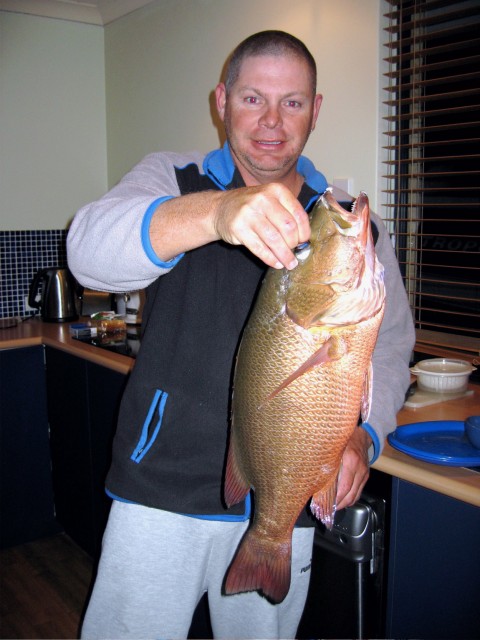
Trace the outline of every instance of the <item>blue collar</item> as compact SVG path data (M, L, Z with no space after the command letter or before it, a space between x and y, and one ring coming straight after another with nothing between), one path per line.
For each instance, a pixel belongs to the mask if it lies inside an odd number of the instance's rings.
M209 176L220 189L225 190L231 185L236 167L233 160L228 143L226 141L224 146L207 154L203 163L203 167L205 174ZM306 184L319 194L323 193L327 189L328 185L327 181L324 175L318 171L310 160L304 156L301 156L298 161L297 168L298 172L303 176Z

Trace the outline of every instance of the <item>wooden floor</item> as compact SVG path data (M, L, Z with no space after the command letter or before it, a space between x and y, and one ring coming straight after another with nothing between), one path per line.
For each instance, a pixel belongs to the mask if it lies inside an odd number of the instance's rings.
M0 639L78 639L80 621L89 592L93 570L93 560L63 533L55 536L11 548L0 550Z

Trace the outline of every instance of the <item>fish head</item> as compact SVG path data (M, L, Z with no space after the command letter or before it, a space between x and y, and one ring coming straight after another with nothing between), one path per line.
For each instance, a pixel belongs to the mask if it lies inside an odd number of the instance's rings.
M354 203L351 211L346 211L328 190L319 198L310 215L311 235L310 242L297 248L298 266L289 273L286 291L286 313L295 323L304 328L355 324L374 315L382 307L384 298L383 267L377 260L371 228L368 196L364 192L360 194Z

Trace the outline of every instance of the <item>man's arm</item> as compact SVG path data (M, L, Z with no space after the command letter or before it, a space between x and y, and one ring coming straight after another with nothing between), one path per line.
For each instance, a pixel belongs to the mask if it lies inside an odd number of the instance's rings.
M267 185L248 187L227 191L207 191L183 196L162 202L152 217L150 225L150 242L157 256L163 261L167 261L184 252L217 240L223 240L234 245L244 245L267 265L276 268L286 267L291 269L298 264L292 250L300 243L308 240L310 233L308 215L289 189L279 183L272 183Z
M369 475L368 451L372 443L372 439L364 429L357 427L354 432L347 445L342 461L342 466L337 487L337 509L339 510L352 505L359 499L364 486L368 479Z
M290 268L296 263L292 250L297 244L308 239L310 232L307 215L293 194L284 185L276 184L225 191L208 191L180 196L174 167L192 161L201 164L201 155L189 157L172 154L151 154L136 166L108 193L97 201L82 208L75 216L67 237L69 267L81 284L92 289L119 292L145 288L161 275L169 271L182 253L213 241L221 239L232 244L243 244L268 265L278 267L285 265Z

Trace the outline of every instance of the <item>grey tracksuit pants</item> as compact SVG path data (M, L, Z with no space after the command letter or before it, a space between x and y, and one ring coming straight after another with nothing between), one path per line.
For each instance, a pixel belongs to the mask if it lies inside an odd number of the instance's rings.
M186 639L195 607L202 596L207 590L212 626L215 638L294 638L303 611L309 584L314 528L299 528L294 530L292 557L292 584L286 599L280 605L273 605L255 592L222 597L221 587L227 569L249 522L208 521L131 504L114 502L104 537L102 554L95 584L82 628L82 639L134 638L138 639Z

